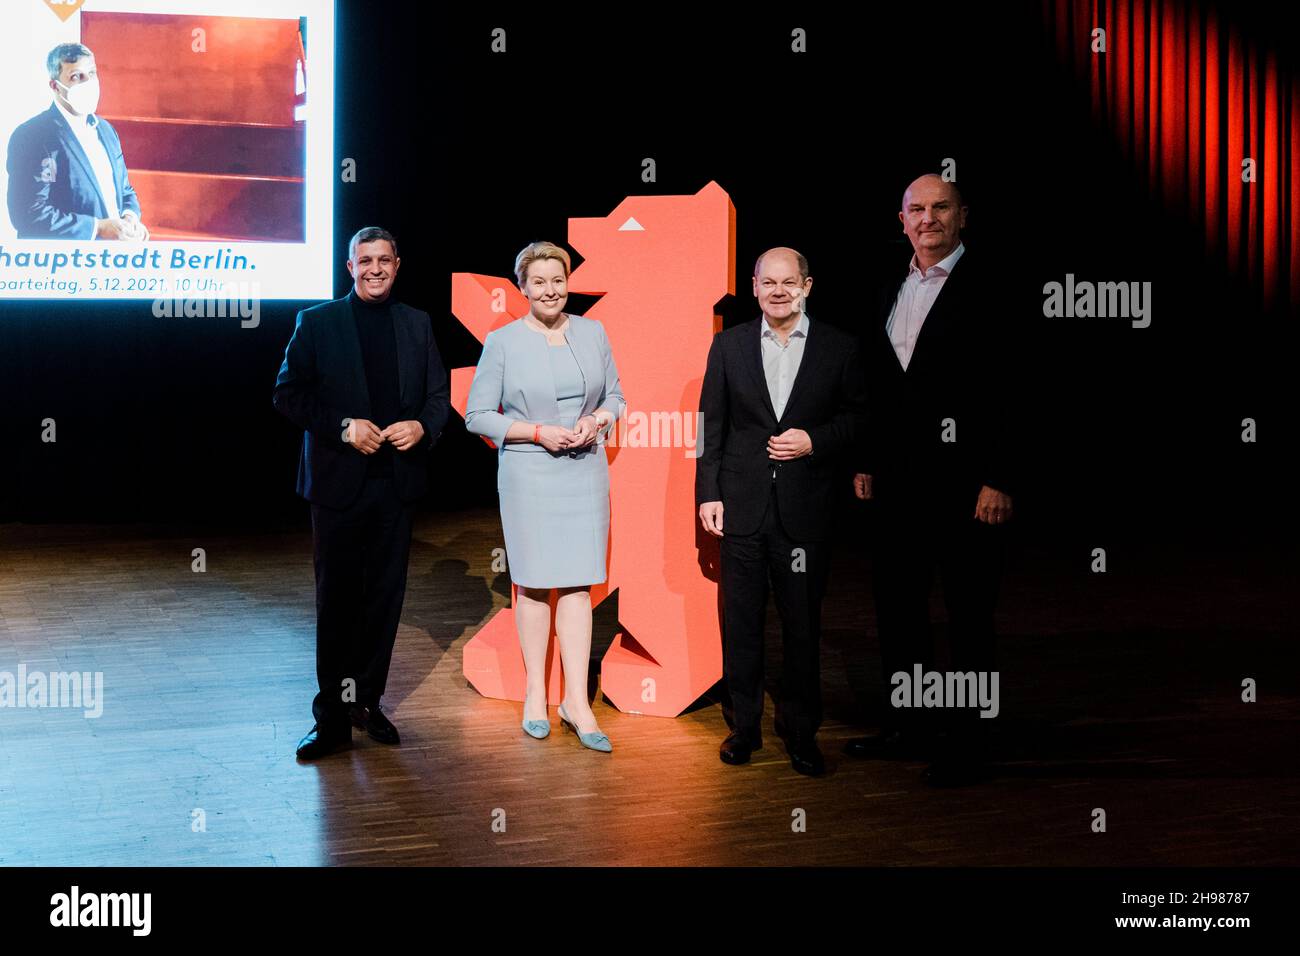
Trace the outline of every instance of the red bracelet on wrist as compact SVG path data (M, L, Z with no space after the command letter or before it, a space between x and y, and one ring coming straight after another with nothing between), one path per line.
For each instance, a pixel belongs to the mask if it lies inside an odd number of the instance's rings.
M533 436L533 443L540 444L540 424L535 425Z

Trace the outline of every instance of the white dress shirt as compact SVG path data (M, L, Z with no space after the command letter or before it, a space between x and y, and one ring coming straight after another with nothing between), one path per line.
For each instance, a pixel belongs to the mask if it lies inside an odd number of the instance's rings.
M69 111L59 99L54 99L64 118L68 122L82 149L89 161L107 212L107 218L117 218L121 215L117 200L117 189L113 174L113 168L107 149L100 139L97 128L99 121L93 114L80 116Z
M809 317L802 312L798 324L790 333L784 346L770 326L765 315L760 322L762 360L768 390L777 419L781 418L802 359L809 327Z
M920 270L914 253L909 266L909 271L897 294L887 325L887 332L902 367L907 369L924 322L946 279L964 251L964 245L959 242L958 246L946 257L926 270Z

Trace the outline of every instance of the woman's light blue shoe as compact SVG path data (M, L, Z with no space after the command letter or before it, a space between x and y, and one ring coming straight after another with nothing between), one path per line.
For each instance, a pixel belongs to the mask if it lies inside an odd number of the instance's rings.
M525 732L532 737L538 739L543 739L550 735L551 728L548 720L530 720L526 718L522 721L522 727ZM527 696L525 699L525 710L527 703Z
M528 720L526 719L522 721L522 727L525 732L536 739L543 739L550 735L550 725L548 721L538 720Z
M612 745L608 737L603 732L597 731L585 734L580 732L575 724L568 717L564 710L563 703L558 708L559 716L564 724L570 727L578 737L583 746L596 751L607 753L612 752Z

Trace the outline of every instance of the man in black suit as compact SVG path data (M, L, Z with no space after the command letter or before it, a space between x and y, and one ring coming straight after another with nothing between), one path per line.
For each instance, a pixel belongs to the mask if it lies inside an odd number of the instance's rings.
M379 742L398 744L399 734L380 708L404 596L415 500L426 492L428 456L449 415L449 381L434 340L429 314L391 300L391 288L400 264L394 236L379 227L366 227L351 238L347 265L355 285L347 296L300 312L274 388L273 405L304 432L297 491L311 503L316 584L318 693L312 705L316 724L296 750L302 759L315 759L349 742L354 724Z
M764 626L769 580L783 625L784 669L776 732L785 737L793 769L808 776L823 773L824 761L814 737L822 719L819 654L821 605L826 583L831 498L840 470L848 461L863 410L863 383L854 340L825 322L812 322L804 308L812 283L806 259L793 249L776 247L757 260L752 287L763 315L715 336L708 357L700 403L702 449L696 463L696 498L704 530L721 538L721 572L724 607L724 667L731 700L731 734L721 743L720 758L728 764L744 764L762 744Z
M896 673L930 672L934 666L928 598L936 570L941 580L947 612L952 671L992 673L994 666L994 615L1004 534L1013 514L1012 492L1016 478L1009 398L1017 366L1014 358L1018 337L990 279L992 271L979 253L967 253L959 235L968 211L956 186L936 175L924 175L907 187L899 217L914 254L887 278L879 306L862 348L867 380L867 429L854 485L857 498L872 502L873 582L886 694ZM937 736L925 711L889 706L882 735L848 741L845 753L865 757L935 756L925 778L936 786L967 782L980 777L984 723L974 707L945 712Z

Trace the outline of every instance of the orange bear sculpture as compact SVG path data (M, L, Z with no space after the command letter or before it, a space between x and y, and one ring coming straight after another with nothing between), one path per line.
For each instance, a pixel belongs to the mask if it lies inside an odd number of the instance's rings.
M694 473L699 435L698 402L705 362L713 335L722 327L714 306L735 288L735 210L727 193L713 181L694 195L628 197L606 217L569 219L568 243L584 260L569 278L569 292L602 296L585 314L605 325L629 408L606 443L611 479L611 522L607 583L592 587L593 607L617 592L619 630L601 663L601 689L622 712L677 717L722 677L717 543L701 530L694 501ZM522 701L526 676L511 607L497 611L464 647L463 673L484 696ZM527 302L511 278L455 273L452 284L452 314L479 339L527 312ZM474 369L462 367L451 372L452 404L463 416ZM552 633L547 676L549 701L564 694L558 644Z

